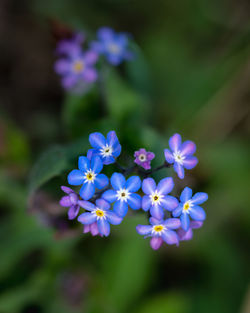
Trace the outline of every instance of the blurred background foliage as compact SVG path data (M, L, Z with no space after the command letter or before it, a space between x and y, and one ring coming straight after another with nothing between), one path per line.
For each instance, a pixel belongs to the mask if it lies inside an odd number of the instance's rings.
M181 0L174 1L156 0L151 2L139 0L37 0L29 1L1 0L0 7L0 78L0 239L0 313L52 313L56 312L117 313L194 313L246 313L250 311L249 266L250 211L249 202L250 65L250 4L248 0L231 1ZM66 173L76 166L78 154L85 154L88 147L88 134L93 131L105 132L115 128L123 147L122 164L131 163L134 150L144 146L157 154L153 166L163 162L163 148L167 146L169 135L177 132L197 143L199 164L193 171L189 171L183 182L175 178L177 192L186 185L209 194L209 200L206 205L207 219L203 228L196 231L193 241L182 243L179 248L165 247L156 252L151 250L148 242L136 234L135 225L146 221L144 214L129 215L119 227L113 227L111 236L107 239L95 238L81 234L81 228L76 222L68 221L66 211L57 204L62 194L58 186L66 183ZM91 37L98 27L105 25L113 27L118 31L129 31L133 36L138 57L135 61L124 64L118 69L106 68L104 72L104 92L100 92L97 84L84 96L65 94L53 69L55 43L52 24L85 30ZM156 179L168 174L162 171Z

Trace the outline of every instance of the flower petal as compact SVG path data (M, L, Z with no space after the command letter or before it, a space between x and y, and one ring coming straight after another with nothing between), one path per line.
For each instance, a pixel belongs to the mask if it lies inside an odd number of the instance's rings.
M74 193L74 191L70 188L66 186L61 186L61 190L65 192L67 194Z
M133 176L129 178L128 179L125 185L125 189L126 189L130 192L136 192L140 189L141 185L141 178L140 180L139 176Z
M96 202L96 207L100 208L101 209L106 211L110 209L110 205L109 202L105 201L107 200L101 199L97 199Z
M163 208L169 211L172 211L178 207L179 203L179 202L175 197L171 196L166 196L161 200Z
M90 231L93 237L94 236L95 236L99 234L99 232L97 222L96 222L92 224L90 224Z
M92 50L87 51L84 55L84 59L85 63L90 64L90 65L95 64L98 58L98 54L94 51Z
M166 243L170 245L174 244L178 245L179 244L179 240L178 236L176 232L172 230L167 230L162 233L162 238Z
M92 147L97 148L95 149L99 149L105 146L106 142L106 140L104 136L100 133L98 132L96 132L89 135L89 141Z
M67 207L71 206L72 202L71 204L70 197L68 196L63 196L60 200L59 202L61 206L66 207Z
M198 205L204 203L206 200L207 202L208 196L208 194L207 193L199 192L195 194L192 198L192 203L196 205Z
M150 241L150 245L153 250L158 250L161 246L163 242L163 239L160 237L152 237Z
M114 32L111 28L107 27L101 27L97 32L97 37L101 39L106 41L109 40L113 39L114 33Z
M198 163L198 159L195 157L188 156L187 158L183 160L183 165L186 169L190 169L189 170L194 168L197 164Z
M110 189L110 190L105 191L102 195L102 198L109 202L110 203L115 202L117 199L116 193L115 191Z
M122 174L118 173L115 172L111 177L111 183L112 187L116 190L120 190L120 189L125 187L125 185L126 181L124 176Z
M174 164L174 169L180 179L183 179L184 177L184 170L183 166L176 162Z
M142 208L144 211L148 211L150 209L151 205L151 200L149 196L146 195L142 197Z
M100 219L97 221L98 229L100 233L101 234L105 236L108 236L110 233L110 226L108 222L108 221L103 218L101 219Z
M140 209L141 207L142 200L140 195L136 194L133 194L129 196L128 201L128 205L129 205L131 209L136 210Z
M111 211L107 211L106 214L108 222L114 225L118 225L122 222L122 218L118 216L118 215Z
M152 230L152 226L150 225L137 225L136 228L137 233L139 233L141 235L146 235L150 234Z
M185 187L180 196L181 203L182 202L184 203L192 198L192 189L188 187Z
M195 207L190 207L190 210L189 208L191 218L198 221L204 221L206 217L206 214L203 208L199 206L193 206Z
M73 219L78 215L80 207L79 205L73 205L69 208L68 212L68 216L69 220L72 220Z
M104 156L106 157L102 156L102 160L103 164L107 165L111 164L115 162L115 158L112 156Z
M154 153L149 151L150 152L146 152L147 160L150 161L154 159L155 158L155 154Z
M97 217L95 214L87 212L88 213L84 213L80 215L79 216L77 219L80 223L85 224L91 224L96 221Z
M84 156L80 156L78 159L78 167L82 172L86 172L90 167L90 162L88 158Z
M187 213L183 213L180 218L181 222L181 227L182 225L183 230L187 231L188 230L190 225L190 221L189 217Z
M119 200L118 201L114 203L113 210L119 217L123 217L127 214L128 210L128 206L126 202Z
M106 188L104 187L108 186L109 182L109 180L107 176L103 174L100 174L96 176L94 183L96 187L96 188L101 189Z
M59 60L55 62L54 69L57 74L64 75L70 71L71 67L71 63L66 59L59 59Z
M118 157L120 155L121 151L122 148L120 144L116 145L114 149L112 154L114 157Z
M181 224L180 219L176 218L170 218L166 220L165 219L164 224L165 226L170 229L177 229L181 227Z
M98 75L97 71L93 68L88 67L90 68L86 68L82 74L82 78L88 83L90 83L96 81L96 80L98 76Z
M185 231L181 228L177 230L177 234L178 234L180 240L182 241L191 240L193 236L193 232L191 228L191 227L187 230L189 231Z
M164 222L161 218L160 220L155 218L156 217L150 217L149 222L150 220L150 224L154 225L158 225L164 223Z
M176 133L176 134L173 135L169 140L169 145L171 150L175 152L175 151L179 151L180 149L182 140L180 135Z
M169 149L165 149L164 151L165 159L167 162L171 164L174 163L174 159L173 155L170 151Z
M73 170L69 173L68 178L68 183L71 185L81 185L83 183L84 179L84 175L82 171L78 170Z
M84 200L88 200L92 198L95 192L95 187L93 183L84 183L80 190L80 195Z
M173 217L179 217L181 215L183 208L183 204L179 204L177 208L172 212Z
M156 205L151 206L150 211L150 215L151 213L152 217L154 217L158 219L162 219L164 217L164 213L162 207L160 207L160 206L156 204Z
M101 158L98 156L93 156L91 160L91 168L93 171L93 172L98 174L99 173L102 171L103 165Z
M190 228L197 229L202 227L203 223L202 221L191 221L190 224Z
M190 141L185 141L181 146L180 150L182 155L190 155L194 154L196 150L196 146L194 142Z
M109 146L113 147L119 144L119 140L118 139L115 131L110 131L107 135L107 142Z
M174 187L174 182L172 177L168 177L163 179L158 183L157 188L157 190L159 193L164 195L169 193L170 192L171 192Z
M155 190L156 188L156 184L153 178L147 178L143 180L142 185L142 189L144 193L150 195L148 194L152 194Z
M92 211L96 209L96 206L92 203L88 201L80 200L79 199L78 203L81 207L89 211Z

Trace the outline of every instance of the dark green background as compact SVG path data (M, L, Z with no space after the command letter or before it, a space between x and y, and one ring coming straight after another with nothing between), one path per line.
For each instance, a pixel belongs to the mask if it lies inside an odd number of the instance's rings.
M250 59L250 1L184 0L171 1L113 0L40 0L26 1L2 0L0 4L0 105L0 313L52 313L56 312L117 313L237 313L250 312L249 268L250 260L249 255L250 209L249 205ZM164 159L163 150L172 134L178 132L186 139L196 141L199 163L181 182L170 169L159 173L156 179L170 174L175 178L177 194L186 184L195 190L209 193L209 200L203 205L208 215L203 229L195 230L193 241L181 243L180 248L165 246L155 253L149 246L149 241L136 234L135 225L146 222L146 216L142 212L127 216L120 226L112 227L111 235L108 239L94 238L82 234L81 226L75 221L68 221L66 211L57 204L62 194L58 186L66 183L66 176L69 170L76 167L78 155L85 154L88 148L88 133L99 130L105 133L112 129L116 130L123 148L121 163L130 164L134 150L144 146L157 154L153 166L161 164ZM60 87L59 79L53 71L55 35L61 34L58 22L74 29L85 29L91 38L97 28L104 25L113 27L118 31L128 31L134 36L137 59L118 68L104 68L104 92L100 95L97 85L85 96L66 95ZM105 172L110 175L115 168L109 166Z

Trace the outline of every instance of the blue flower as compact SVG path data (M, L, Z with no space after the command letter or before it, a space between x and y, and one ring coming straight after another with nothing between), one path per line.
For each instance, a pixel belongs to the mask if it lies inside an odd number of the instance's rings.
M94 156L90 161L87 157L81 156L78 160L78 166L79 170L73 170L69 173L68 178L68 183L71 185L83 185L80 190L80 195L84 200L88 200L92 198L95 192L95 188L102 189L108 185L109 181L106 175L100 174L101 170L102 172L103 164L100 157Z
M173 211L178 205L178 201L175 197L166 195L171 192L174 186L173 179L170 177L162 179L157 186L153 178L147 178L143 180L142 187L143 192L146 194L142 199L142 209L147 212L149 209L152 216L158 219L162 219L164 215L163 208L169 211Z
M97 33L98 41L93 41L91 44L91 48L98 53L104 55L109 63L113 65L119 65L123 60L127 60L132 59L133 55L128 49L128 37L126 34L122 33L117 33L112 29L107 27L103 27L99 29Z
M188 230L190 226L190 220L189 215L193 220L198 221L204 221L206 217L206 214L203 208L198 205L201 204L207 200L209 196L205 193L201 192L196 193L193 197L192 195L192 191L189 187L185 187L181 194L180 198L180 202L177 208L173 211L172 215L175 217L179 217L180 215L181 225L184 231L188 231Z
M169 140L169 144L171 151L169 149L165 149L164 152L166 161L171 164L174 164L174 169L180 179L184 179L184 168L186 169L190 169L194 168L197 164L198 163L198 159L196 157L192 156L195 152L196 150L196 146L194 142L190 141L185 141L183 144L182 141L181 136L178 134L174 134Z
M119 142L116 134L115 131L110 131L107 135L107 139L105 139L105 138L101 133L97 132L90 134L89 139L89 141L91 145L94 149L90 149L88 152L88 157L96 155L100 156L102 160L103 164L107 165L115 162L115 158L116 158L120 155L121 151L121 146Z
M133 176L127 179L127 182L123 175L119 173L114 173L111 177L110 181L113 189L108 190L103 193L102 198L106 200L110 203L115 202L113 207L114 211L119 217L124 217L127 213L129 205L131 209L136 210L140 209L141 205L141 196L135 193L140 189L141 185L141 179L137 176Z
M102 199L98 199L97 201L96 199L96 205L90 202L81 200L79 202L80 206L91 212L81 214L78 218L78 221L85 225L89 225L95 223L96 221L98 229L98 230L100 234L104 236L108 236L110 233L110 224L117 225L121 223L122 222L122 218L117 216L114 212L110 211L110 204L106 201Z
M150 224L152 225L139 225L135 228L140 235L144 235L146 239L146 237L152 237L151 241L150 242L151 247L155 250L159 249L163 242L164 240L167 244L171 245L174 244L178 245L179 243L179 239L177 234L174 230L179 228L181 223L179 219L175 218L171 218L164 220L159 220L154 218L150 218Z

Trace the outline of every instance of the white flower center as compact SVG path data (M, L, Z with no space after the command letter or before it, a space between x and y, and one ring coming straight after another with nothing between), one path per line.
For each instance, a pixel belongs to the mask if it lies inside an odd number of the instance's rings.
M112 43L108 45L108 49L110 53L117 54L120 52L120 47L116 44Z
M180 151L177 151L173 153L173 158L174 156L175 161L182 165L185 158L186 157L182 155Z
M101 219L105 219L106 218L105 215L105 211L98 208L96 208L93 212L92 210L92 214L96 215L97 216L97 220Z
M106 147L105 145L100 151L100 154L104 157L106 157L111 156L113 151L112 147L107 144L106 143Z
M128 198L130 194L131 193L127 190L125 189L121 189L117 191L117 199L123 201L127 202Z
M164 225L158 224L160 225L154 225L152 229L152 235L161 235L164 230L166 230L166 227Z
M146 161L146 155L144 154L140 154L139 156L139 160L142 162Z
M161 204L162 198L163 198L163 194L162 196L157 190L155 192L150 195L150 197L152 205L157 204Z
M85 178L84 182L89 182L93 183L95 179L97 174L92 171L93 170L89 170L84 173L84 178Z
M191 209L193 205L191 201L189 200L185 202L183 206L183 213L189 213L190 209L190 207Z

